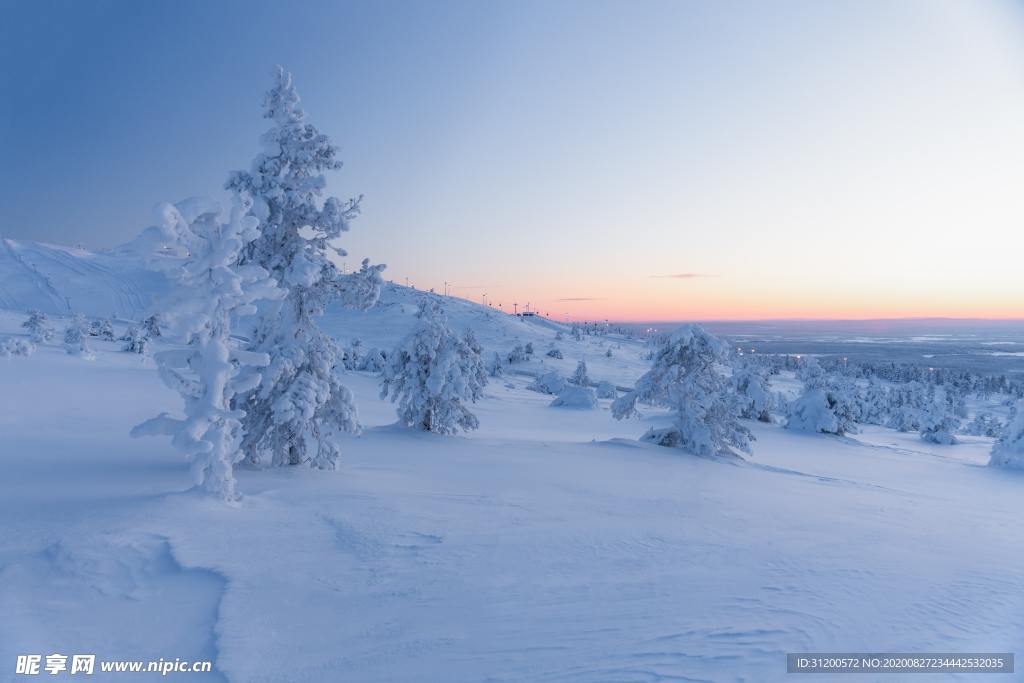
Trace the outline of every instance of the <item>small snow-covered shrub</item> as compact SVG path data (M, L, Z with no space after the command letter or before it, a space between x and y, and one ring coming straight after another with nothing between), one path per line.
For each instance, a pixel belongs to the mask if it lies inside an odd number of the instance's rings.
M534 354L534 350L533 343L529 342L525 345L524 350L525 354L529 356Z
M611 383L603 380L598 382L594 386L598 398L606 399L609 398L613 399L617 397L617 388Z
M76 315L69 323L65 329L63 339L65 351L69 354L78 356L87 360L91 360L95 359L95 355L88 343L88 332L89 326L85 318L80 315Z
M558 393L556 398L551 402L550 406L555 407L563 407L581 409L593 409L597 407L597 395L595 389L591 387L570 384L566 384Z
M29 333L32 342L39 344L50 341L54 335L54 330L49 327L47 316L43 313L37 310L29 311L29 318L22 324L22 328L26 329Z
M993 448L989 462L990 466L1024 470L1024 399L1017 403L1014 413L1005 428L999 440Z
M1003 429L1003 423L997 418L989 413L979 413L966 425L963 431L965 434L975 436L998 437L1001 433Z
M24 339L8 337L0 340L0 356L5 358L15 356L28 357L37 349L34 343Z
M562 331L558 329L555 336L555 340L556 340L560 341L564 339L564 335Z
M734 400L731 396L727 382L718 367L727 359L727 346L698 325L688 325L679 329L657 347L651 369L638 380L633 390L615 400L612 406L613 416L618 420L638 414L636 402L658 403L669 407L675 413L672 427L650 430L641 438L660 445L679 448L701 456L736 455L735 450L749 452L752 436L749 430L739 422Z
M558 394L567 384L566 379L560 375L557 371L552 370L541 374L534 379L534 381L527 385L527 389L547 394Z
M853 384L843 377L829 377L818 371L813 371L816 366L809 363L805 372L806 382L804 393L789 405L789 411L786 428L798 431L837 434L856 433L857 429L855 419L857 409L856 394Z
M563 353L558 348L553 348L547 352L547 356L552 358L561 359L563 358Z
M89 336L96 337L103 341L114 341L115 337L111 321L107 320L95 320L90 323L89 332Z
M460 430L470 431L479 427L477 417L467 409L465 402L475 402L482 396L487 377L480 355L480 349L471 334L459 338L448 326L438 305L425 300L420 306L417 328L389 355L382 382L381 397L398 403L397 413L401 423L411 428L443 434L453 434Z
M613 354L612 351L611 347L609 347L606 351L605 355L606 357L611 358Z

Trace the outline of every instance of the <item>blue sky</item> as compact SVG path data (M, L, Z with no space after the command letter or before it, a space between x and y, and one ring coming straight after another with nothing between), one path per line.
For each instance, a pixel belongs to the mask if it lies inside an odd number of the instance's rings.
M365 194L364 212L344 244L353 258L389 263L389 276L428 287L454 281L458 294L508 304L528 302L557 316L637 318L865 317L905 315L1023 316L1021 168L1024 164L1024 14L1019 3L978 1L688 2L19 2L3 1L0 121L0 236L104 247L126 241L148 224L156 202L219 192L228 170L247 167L266 124L258 106L277 62L293 72L309 118L341 146L346 168L330 177L330 191L342 196Z

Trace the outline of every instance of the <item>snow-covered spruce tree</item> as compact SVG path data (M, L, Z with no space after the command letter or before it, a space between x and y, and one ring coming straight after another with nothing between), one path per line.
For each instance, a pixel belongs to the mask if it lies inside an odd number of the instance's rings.
M552 358L561 359L563 358L563 354L558 348L553 348L547 352L545 355Z
M1017 405L999 440L993 448L989 462L990 466L1024 470L1024 400L1020 400Z
M493 356L487 365L487 370L490 377L501 377L504 373L504 363L503 361L497 352L493 352Z
M579 360L574 372L568 381L572 384L580 386L589 386L591 381L588 375L588 369L585 360Z
M143 329L148 337L154 338L162 336L161 326L163 322L161 315L157 313L146 318L143 322Z
M87 360L91 360L95 359L95 355L88 343L89 329L89 324L82 314L74 316L65 329L63 338L65 351L69 354L79 356Z
M361 310L373 306L380 296L382 266L371 266L365 259L360 270L342 275L331 258L346 255L335 243L359 211L360 198L344 201L334 197L323 198L326 181L323 173L342 166L330 139L307 122L290 75L279 67L273 88L265 95L264 114L274 125L263 137L264 152L256 156L249 171L232 173L225 188L252 200L251 214L260 221L260 235L243 248L239 263L263 267L287 294L283 301L261 304L248 349L271 356L258 386L235 397L235 406L245 411L243 448L250 463L276 465L303 465L334 469L340 454L332 436L338 432L358 432L357 412L352 393L342 384L340 352L333 340L321 331L315 321L330 301Z
M923 440L934 443L951 445L957 443L954 433L959 427L960 421L952 412L952 408L946 397L946 392L942 389L938 389L930 404L923 409L920 421L920 435Z
M95 320L91 322L89 329L89 335L98 338L103 341L114 341L115 337L111 320Z
M233 468L244 456L241 448L243 411L231 407L232 398L239 392L253 388L260 380L259 368L270 362L266 354L236 349L231 342L232 321L237 316L252 313L258 300L282 295L263 269L255 265L239 266L237 260L241 249L258 235L256 219L245 215L249 205L237 201L229 221L222 224L214 204L194 211L196 201L176 207L166 203L157 208L160 227L188 249L189 257L177 273L176 299L166 310L172 330L189 342L186 348L155 353L161 379L184 398L184 418L171 418L166 412L133 428L131 436L171 435L173 444L191 460L195 484L227 500L237 499Z
M40 344L48 341L53 338L54 333L53 329L49 327L48 320L45 314L37 310L29 311L29 318L20 326L27 330L33 343Z
M997 437L1003 432L1003 425L998 418L989 413L978 413L967 425L964 429L964 434L975 436Z
M389 354L382 382L381 397L398 403L397 412L400 422L408 427L443 434L452 434L460 430L468 431L478 428L478 419L468 410L465 403L478 401L488 378L480 358L479 346L463 337L456 335L448 326L441 311L433 302L423 301L420 305L417 328Z
M789 405L786 428L801 431L837 434L856 433L857 396L855 387L847 378L840 376L829 376L820 371L805 371L805 388L803 394Z
M735 402L725 377L717 367L727 359L727 346L698 325L687 325L678 330L656 349L651 369L638 380L633 390L615 400L612 405L612 414L617 420L637 415L636 402L658 403L668 407L676 413L674 423L670 428L649 430L642 439L665 446L676 447L701 456L734 455L736 450L750 453L751 432L738 421Z
M121 350L128 352L139 354L146 354L150 341L148 336L145 331L134 325L130 325L127 329L125 333L121 338L125 343Z
M759 368L749 363L737 362L733 368L731 386L738 399L740 416L749 419L754 419L764 422L771 422L770 412L772 405L772 398L767 381Z

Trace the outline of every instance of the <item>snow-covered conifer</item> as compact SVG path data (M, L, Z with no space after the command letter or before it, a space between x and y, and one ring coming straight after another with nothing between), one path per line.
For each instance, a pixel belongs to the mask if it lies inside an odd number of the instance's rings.
M814 433L839 433L838 421L835 415L830 409L825 390L822 386L807 387L800 397L791 402L788 409L788 416L786 424L786 429Z
M555 369L539 374L531 383L525 387L529 390L549 394L557 394L566 386L567 382Z
M75 315L65 329L63 338L65 351L71 355L77 355L87 360L91 360L95 359L95 355L88 343L89 329L89 324L83 315Z
M786 427L793 430L837 434L856 433L857 394L854 385L847 378L840 376L828 376L819 368L815 371L815 364L808 363L805 373L805 389L802 395L790 404Z
M997 437L1002 433L1003 427L1003 423L990 413L978 413L966 426L964 429L965 434L976 436Z
M493 352L492 358L487 365L487 370L490 377L501 377L504 373L504 362L497 352Z
M115 337L111 320L95 320L90 323L89 331L89 335L98 338L103 341L114 341Z
M579 386L589 386L591 381L588 375L588 369L585 360L579 360L574 372L568 381L573 384Z
M248 350L270 355L260 385L236 397L235 406L245 411L243 448L250 463L280 465L305 465L333 469L340 454L333 438L335 432L356 432L360 428L352 392L342 384L340 354L335 342L321 331L315 321L330 301L361 310L373 306L380 296L382 266L371 266L365 259L360 270L342 275L331 258L346 255L335 243L359 212L360 198L344 201L334 197L323 198L326 181L324 173L341 167L336 145L306 120L290 75L278 67L275 82L264 101L264 116L274 123L262 138L264 152L256 156L249 171L232 173L225 188L252 200L251 214L260 221L260 235L244 247L239 262L263 267L287 294L282 301L261 305Z
M150 340L144 330L134 325L130 325L121 339L125 344L122 349L127 352L141 354L146 354L149 346Z
M739 403L739 413L741 417L766 422L771 422L770 412L772 405L772 396L766 379L758 367L748 363L737 363L733 369L731 385Z
M162 335L161 326L163 322L159 313L148 316L143 322L143 328L146 336L153 338L159 337Z
M527 356L535 354L534 353L534 348L532 342L528 342L524 347L524 351Z
M999 440L993 448L989 462L990 466L1024 470L1024 400L1020 400L1017 405Z
M48 320L45 314L37 310L29 311L29 318L21 326L27 330L33 343L39 344L44 343L52 339L54 333L53 329L49 327Z
M609 347L606 351L605 355L606 357L611 358L613 354L612 351L611 347Z
M174 418L164 413L133 428L132 436L171 435L173 444L191 460L194 481L208 491L229 501L237 498L233 468L244 456L241 448L243 411L232 407L232 399L238 392L253 389L260 381L259 369L270 361L266 354L235 349L230 340L233 318L254 312L256 302L283 294L259 265L237 265L238 254L258 235L256 219L246 215L249 205L237 200L228 223L222 223L214 204L191 201L174 206L165 203L158 208L159 227L187 249L189 255L177 273L176 299L167 309L172 329L189 342L186 348L162 351L155 355L161 379L184 398L184 418Z
M547 356L553 358L560 359L564 358L562 353L558 348L553 348L546 353Z
M919 430L921 438L925 441L940 444L955 444L957 441L954 435L955 430L960 426L960 420L952 413L953 407L948 401L945 390L939 388L935 392L930 401L921 411L919 422Z
M603 380L596 383L594 386L598 398L611 398L613 399L617 397L617 389L612 383Z
M594 388L587 386L571 384L565 384L557 394L556 398L549 404L552 407L561 407L581 409L593 409L597 407L597 395Z
M698 325L688 325L679 329L657 348L651 369L638 380L633 390L617 399L612 406L613 417L620 419L637 414L636 405L638 401L664 404L674 411L675 417L673 426L663 429L651 429L642 438L660 445L677 447L698 455L707 456L728 454L733 456L736 450L749 452L752 435L738 420L726 379L718 368L727 358L727 346Z
M424 300L420 305L417 328L389 354L382 381L381 398L389 398L398 404L397 411L400 423L415 429L450 435L460 430L468 431L478 428L478 419L464 404L477 401L482 395L487 376L480 358L479 347L454 333L449 327L439 307L433 302Z
M358 369L365 372L378 373L384 370L386 362L386 356L382 351L374 347L364 355Z

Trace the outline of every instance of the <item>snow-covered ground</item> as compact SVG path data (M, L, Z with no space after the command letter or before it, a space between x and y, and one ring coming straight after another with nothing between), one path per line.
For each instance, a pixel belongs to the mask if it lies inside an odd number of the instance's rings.
M635 441L649 425L666 422L659 410L638 421L615 422L604 399L596 411L549 407L552 397L525 389L534 374L551 367L566 375L585 358L591 378L628 386L646 369L641 342L618 337L555 340L558 324L520 319L451 298L444 303L454 328L472 326L488 354L532 341L536 359L492 380L475 411L482 427L467 436L443 437L396 428L394 407L378 399L378 378L361 372L348 375L366 429L344 440L342 467L332 473L293 468L239 471L240 503L231 505L191 492L188 466L164 439L130 439L129 428L163 410L178 412L180 400L160 383L150 359L119 351L120 344L95 342L96 361L67 356L57 344L43 345L31 356L0 360L0 680L25 680L12 673L16 654L96 653L100 659L213 659L214 674L170 674L182 680L235 681L768 681L784 679L787 651L1015 651L1024 641L1024 476L985 467L992 440L969 436L956 446L929 445L912 435L871 427L850 438L793 434L776 425L752 423L754 455L737 463L703 459ZM390 348L411 326L417 293L389 286L381 306L367 313L330 312L322 325L343 342ZM0 313L0 334L19 334L24 314ZM143 675L109 674L109 680L147 680ZM968 680L972 677L916 676L915 680ZM564 352L561 360L543 355L554 346Z

